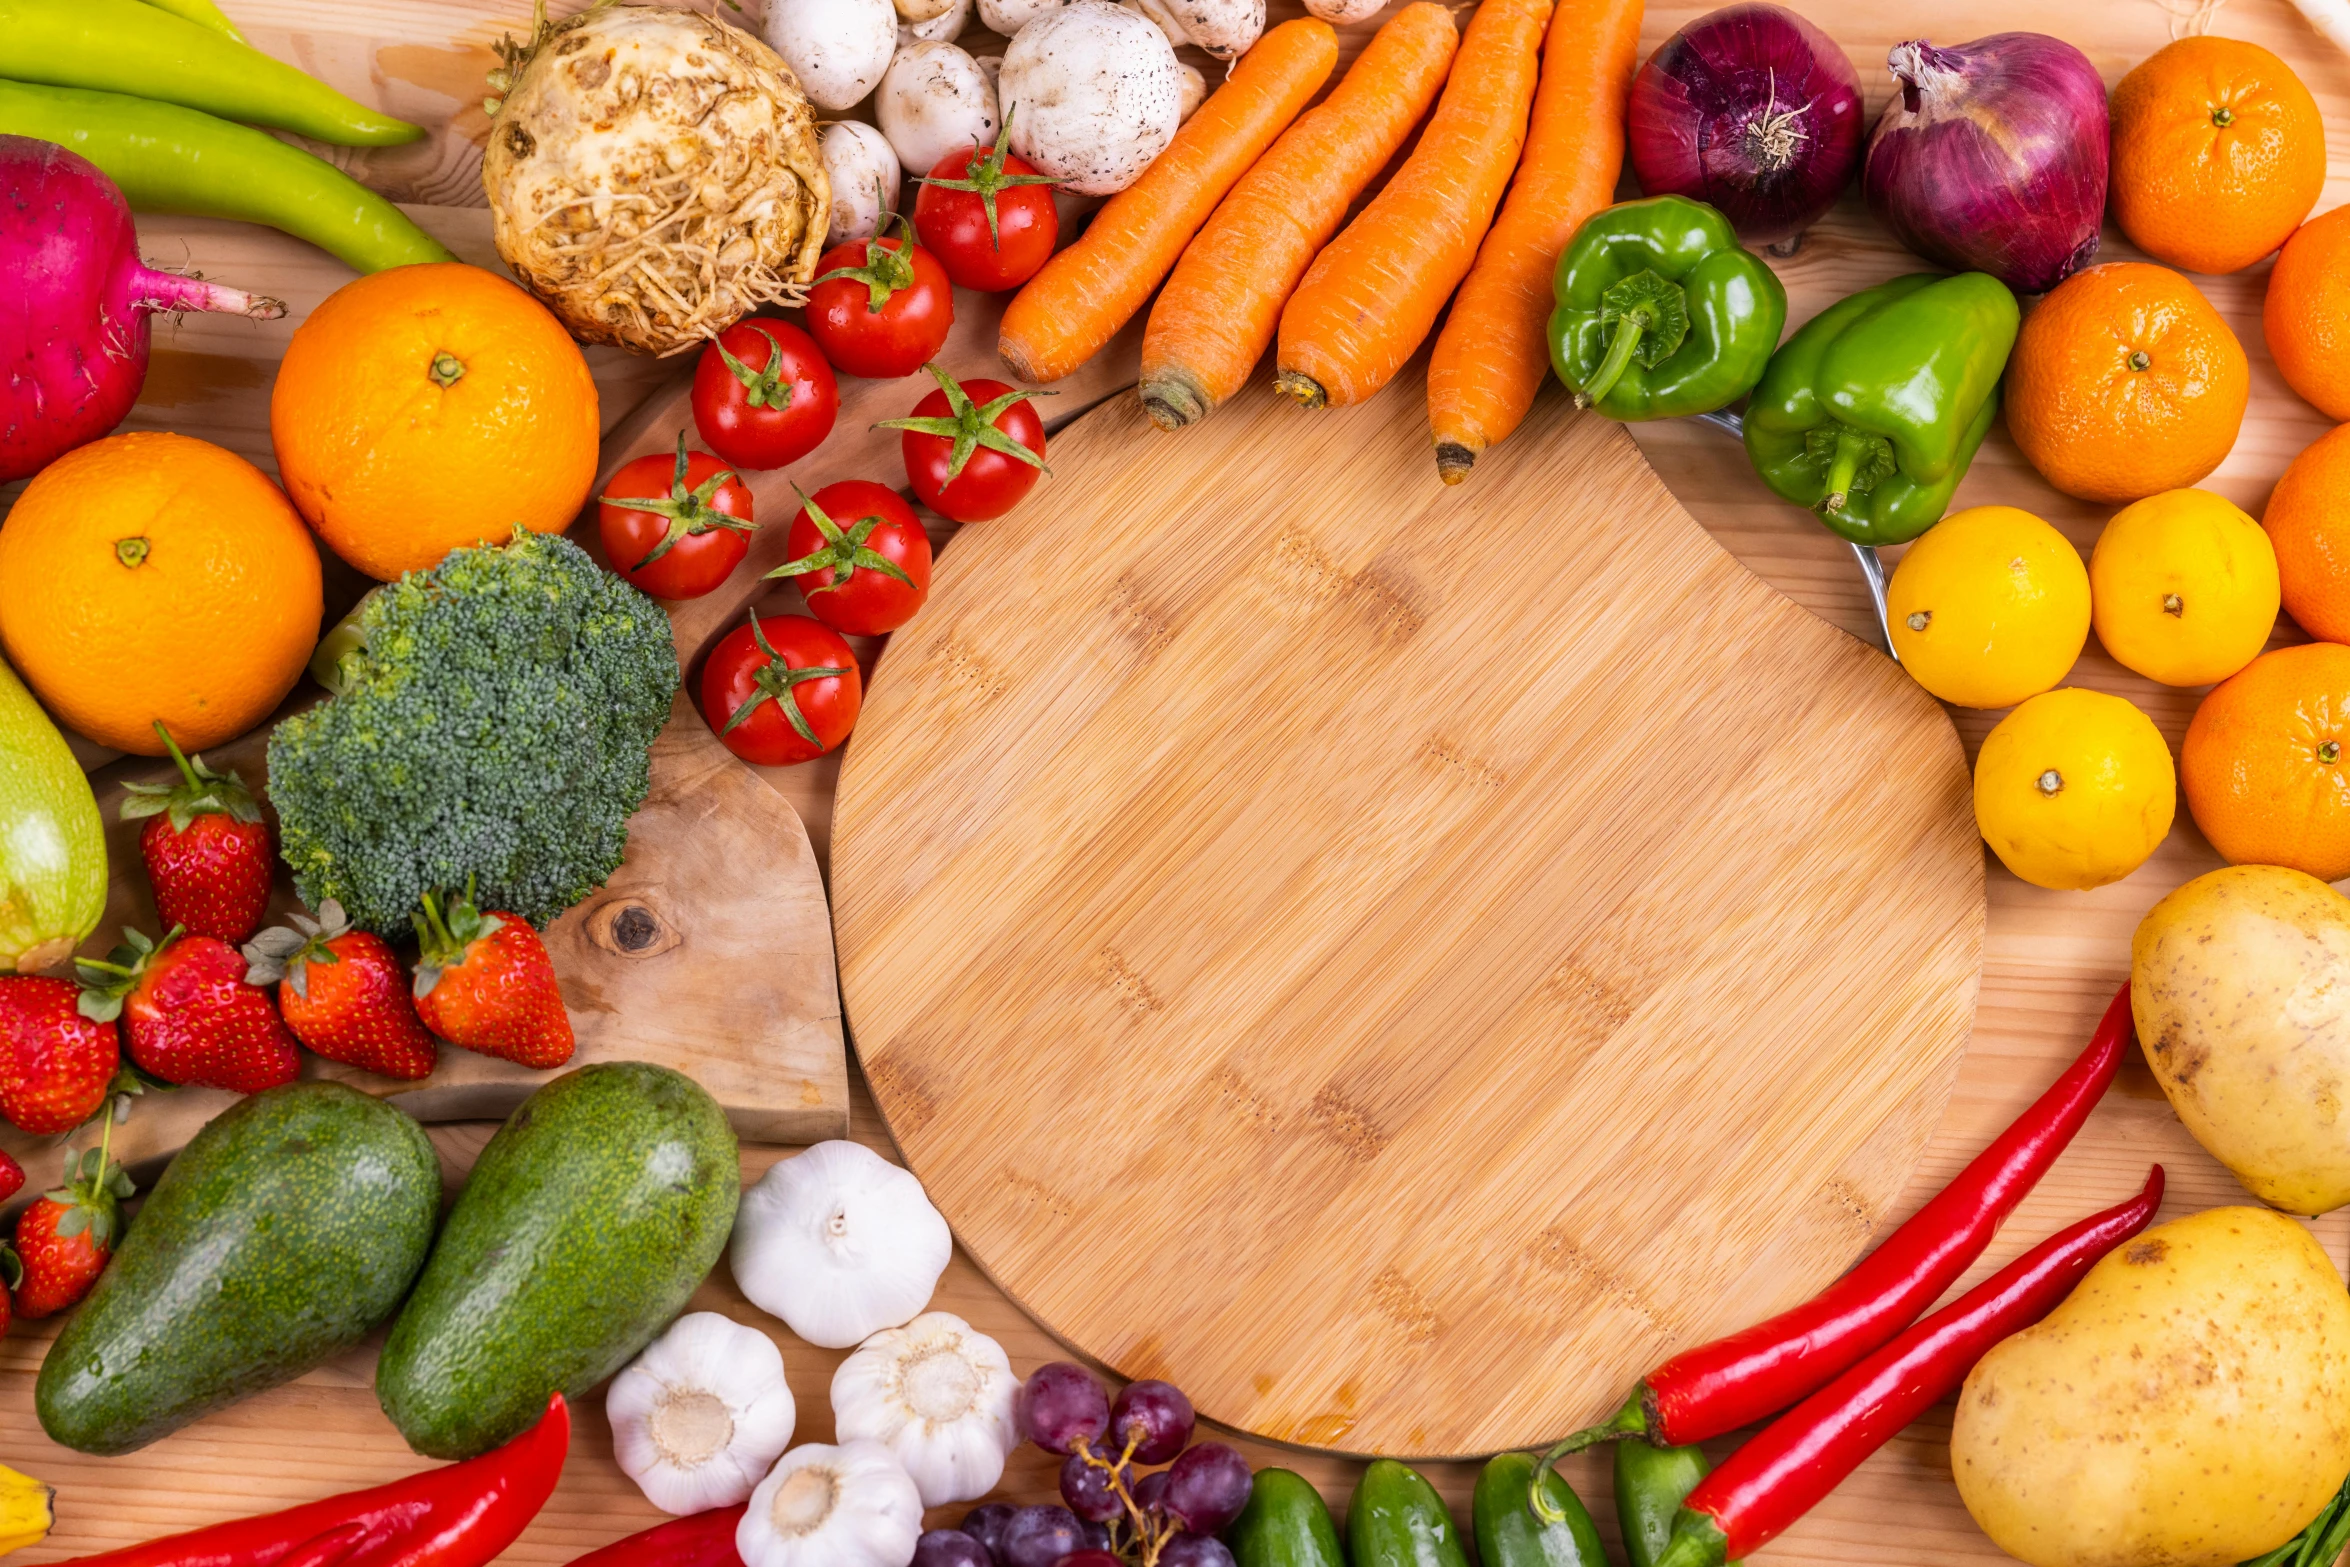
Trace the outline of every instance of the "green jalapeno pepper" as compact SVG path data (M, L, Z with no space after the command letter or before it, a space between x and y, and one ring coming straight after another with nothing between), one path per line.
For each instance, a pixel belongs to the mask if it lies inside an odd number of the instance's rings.
M359 146L395 145L422 138L421 128L362 106L308 75L182 13L184 5L143 4L140 0L0 0L0 79L117 93L178 104L237 122L271 126L332 143Z
M1939 521L1997 414L1999 380L2018 333L2020 314L2013 292L1986 273L1951 276L1914 273L1847 297L1802 326L1775 355L1754 391L1744 417L1744 440L1756 471L1773 492L1815 510L1830 530L1858 544L1878 545L1908 542Z
M1579 228L1557 264L1548 332L1553 368L1581 405L1627 422L1697 414L1720 409L1752 389L1776 347L1787 314L1785 290L1766 263L1741 247L1727 218L1710 205L1671 195L1621 203L1595 214Z
M115 182L133 209L228 218L265 224L317 245L363 273L418 262L455 260L447 250L388 201L307 152L262 132L179 106L116 94L0 80L0 132L53 141L88 159Z
M1257 1470L1247 1506L1223 1535L1239 1567L1347 1567L1334 1522L1317 1489L1295 1472L1276 1467Z
M1352 1567L1469 1567L1459 1532L1443 1501L1425 1476L1392 1459L1377 1459L1367 1467L1350 1502L1346 1524L1347 1555Z
M1657 1447L1636 1438L1613 1443L1613 1489L1621 1534L1629 1567L1654 1567L1672 1534L1674 1521L1686 1497L1712 1468L1700 1446Z
M1472 1499L1472 1523L1480 1567L1608 1567L1604 1547L1589 1515L1563 1477L1551 1470L1541 1477L1544 1498L1560 1516L1557 1522L1548 1522L1529 1505L1536 1474L1535 1455L1509 1451L1491 1459L1480 1473Z

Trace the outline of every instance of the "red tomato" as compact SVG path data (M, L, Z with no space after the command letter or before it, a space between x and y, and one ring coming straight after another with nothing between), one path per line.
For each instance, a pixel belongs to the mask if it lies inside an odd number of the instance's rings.
M599 532L606 559L628 582L650 595L672 601L700 597L718 587L744 558L753 514L752 495L731 470L708 452L689 452L681 430L675 456L651 455L633 460L618 471L598 499Z
M705 720L732 753L759 765L789 765L813 759L837 747L852 731L861 705L861 676L853 654L839 634L804 615L760 616L753 612L748 623L721 640L707 658L700 685L700 703Z
M713 452L737 468L768 469L789 465L815 450L832 431L840 402L834 373L807 333L786 322L752 318L733 325L704 348L696 368L691 401L697 431Z
M932 167L916 198L913 226L921 244L931 249L955 285L981 291L1000 291L1018 287L1036 273L1052 255L1059 235L1051 179L1006 150L1009 124L994 146L985 149L975 146L950 151Z
M928 537L911 508L894 490L872 481L848 480L829 485L806 497L790 528L787 563L768 576L796 576L811 614L833 629L849 634L876 635L891 632L909 621L927 599L933 554Z
M880 422L876 427L900 429L903 458L915 494L927 507L956 522L972 522L997 518L1023 498L1044 470L1045 438L1041 420L1030 400L1036 395L994 380L976 379L961 386L935 364L927 367L940 387L917 403L910 418Z
M952 283L936 258L903 233L896 239L848 240L819 258L804 313L808 329L834 368L874 380L909 375L937 354L949 334L954 316Z

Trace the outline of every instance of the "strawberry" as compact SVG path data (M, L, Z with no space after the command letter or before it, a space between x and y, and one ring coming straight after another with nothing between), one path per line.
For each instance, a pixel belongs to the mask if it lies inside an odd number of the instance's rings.
M23 1131L44 1136L70 1131L97 1112L120 1065L119 1033L115 1023L87 1018L78 1010L79 989L67 980L46 977L0 976L0 1115Z
M0 1202L4 1202L13 1197L25 1184L26 1176L21 1164L12 1156L0 1150Z
M120 1225L119 1204L136 1190L125 1170L107 1157L113 1117L108 1115L100 1146L67 1159L67 1185L47 1192L19 1215L15 1232L15 1254L21 1273L15 1284L14 1313L29 1320L47 1317L72 1306L85 1295L109 1260Z
M425 895L423 910L413 918L422 945L414 985L419 1014L437 1035L459 1046L535 1068L559 1067L571 1057L576 1042L544 944L530 924L510 912L481 912L468 895L450 899L445 918L433 894Z
M313 918L296 912L288 925L265 929L244 946L248 984L277 984L280 1010L292 1033L319 1056L392 1077L411 1080L425 1078L437 1063L437 1043L421 1021L398 957L378 935L352 929L339 902L328 898Z
M159 946L135 930L124 930L124 942L105 960L77 960L85 991L79 1005L84 1016L101 1021L123 1017L130 1056L138 1068L171 1083L251 1093L292 1081L299 1068L298 1045L263 990L246 982L246 962L236 950L216 938L185 935L175 927Z
M148 818L138 841L162 923L235 945L251 937L264 919L271 889L273 865L271 838L253 795L240 778L215 772L201 759L184 756L159 720L155 726L182 775L176 783L129 783L120 813L125 820Z

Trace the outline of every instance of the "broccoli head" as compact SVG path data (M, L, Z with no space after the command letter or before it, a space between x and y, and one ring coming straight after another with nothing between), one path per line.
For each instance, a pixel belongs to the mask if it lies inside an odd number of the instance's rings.
M659 606L562 538L527 534L509 545L457 549L432 570L411 574L374 592L347 626L356 641L335 663L334 697L279 724L268 746L269 792L280 818L282 851L307 906L338 898L353 923L381 932L405 931L425 891L474 886L477 903L543 925L603 883L622 861L627 820L649 791L649 749L668 715L679 678L668 618Z

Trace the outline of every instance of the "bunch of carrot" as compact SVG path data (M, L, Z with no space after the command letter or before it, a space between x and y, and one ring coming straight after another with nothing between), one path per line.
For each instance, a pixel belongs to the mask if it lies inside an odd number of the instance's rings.
M1276 340L1277 388L1308 406L1345 405L1371 397L1411 360L1453 301L1428 369L1429 414L1440 475L1451 484L1523 420L1548 368L1545 334L1554 264L1580 222L1611 200L1623 159L1623 123L1642 0L1482 0L1463 38L1436 0L1414 0L1384 25L1327 99L1300 115L1335 66L1335 40L1326 24L1301 19L1270 30L1137 184L1109 202L1082 238L1042 270L1007 310L999 347L1013 371L1032 381L1063 377L1107 343L1165 281L1144 331L1141 396L1153 420L1169 430L1197 421L1238 391ZM1343 233L1344 216L1426 117L1412 154Z

